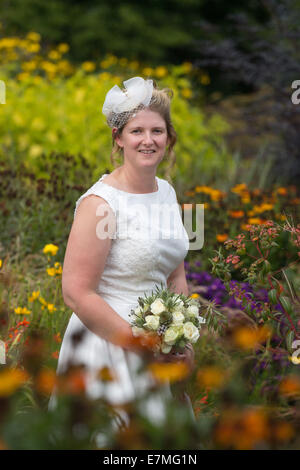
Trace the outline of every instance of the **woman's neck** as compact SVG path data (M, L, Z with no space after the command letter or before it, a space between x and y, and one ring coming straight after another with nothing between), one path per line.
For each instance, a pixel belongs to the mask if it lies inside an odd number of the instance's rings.
M155 175L156 177L155 170L153 173L153 170L141 173L141 171L127 167L123 165L116 170L116 177L124 189L124 190L135 193L147 193L154 192L158 190Z

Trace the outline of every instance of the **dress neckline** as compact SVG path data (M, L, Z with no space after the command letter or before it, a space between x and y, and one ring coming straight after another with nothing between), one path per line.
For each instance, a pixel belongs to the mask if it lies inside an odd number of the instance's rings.
M109 187L114 189L116 191L127 194L135 196L146 196L158 194L160 190L160 184L159 179L156 175L155 177L157 184L158 189L155 191L148 193L134 193L122 190L119 189L109 184L105 183L102 181L100 180L106 179L104 178L108 175L107 173L103 175L102 176L99 181L103 184Z

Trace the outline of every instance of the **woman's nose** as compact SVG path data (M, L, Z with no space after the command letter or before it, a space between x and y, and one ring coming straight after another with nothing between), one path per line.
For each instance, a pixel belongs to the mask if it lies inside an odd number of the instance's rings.
M153 138L150 132L146 132L143 137L143 142L146 144L151 144L153 142Z

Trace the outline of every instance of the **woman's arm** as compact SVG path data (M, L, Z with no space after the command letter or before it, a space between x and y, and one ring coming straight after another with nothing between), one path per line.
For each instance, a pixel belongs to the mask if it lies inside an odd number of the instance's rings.
M181 293L187 296L189 295L184 265L184 261L182 261L179 265L170 275L167 280L167 285L170 289L172 291L176 293L181 294Z
M84 199L78 208L69 237L64 261L62 281L62 289L64 301L76 314L87 328L100 337L116 345L129 349L135 350L134 341L130 324L118 315L116 311L98 294L97 290L111 246L111 238L101 239L97 234L97 225L103 218L107 219L109 213L110 227L115 227L115 217L112 210L105 200L97 196L92 195ZM100 204L104 204L106 212L102 216L95 215Z

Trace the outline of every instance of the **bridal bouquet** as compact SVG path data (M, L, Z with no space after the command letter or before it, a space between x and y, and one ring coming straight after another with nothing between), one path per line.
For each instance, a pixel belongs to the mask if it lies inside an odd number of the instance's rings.
M190 298L182 294L177 294L166 288L156 286L156 292L151 295L138 298L138 306L134 309L132 309L130 314L132 331L135 337L147 335L156 336L157 341L154 348L156 352L161 352L166 354L170 352L178 352L183 349L188 342L192 343L196 343L200 335L201 324L205 323L205 319L199 315L199 304L196 299Z

